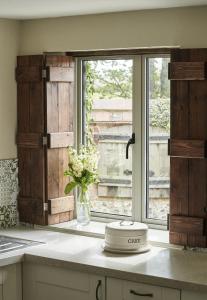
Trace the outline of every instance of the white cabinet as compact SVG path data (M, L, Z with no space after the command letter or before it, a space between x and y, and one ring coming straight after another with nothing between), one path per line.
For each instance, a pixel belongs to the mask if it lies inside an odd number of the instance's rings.
M180 300L180 290L150 285L127 281L115 279L113 278L107 278L107 297L106 295L107 300L135 300L135 299L139 300L143 299L148 300L154 299L152 300Z
M93 275L81 272L73 271L63 268L54 267L45 265L31 264L25 263L23 267L23 295L24 300L48 300L46 299L55 300L105 300L105 278L100 276Z
M190 291L182 290L182 293L181 300L207 300L207 293L195 292Z
M22 273L21 269L21 265L19 262L18 264L14 264L10 265L0 268L0 300L22 300L22 279L21 275Z

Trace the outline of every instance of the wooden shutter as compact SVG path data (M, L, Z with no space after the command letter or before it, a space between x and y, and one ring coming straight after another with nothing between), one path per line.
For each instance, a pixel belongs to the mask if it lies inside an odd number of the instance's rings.
M68 162L67 145L73 145L73 102L74 94L73 96L74 84L74 63L71 57L65 56L46 56L46 63L47 76L46 89L46 106L47 116L46 127L48 139L47 156L47 188L46 192L48 200L48 224L52 224L67 221L73 218L73 213L74 201L73 196L69 196L65 197L64 192L65 185L67 184L68 178L63 176L64 171L67 167Z
M207 49L185 49L181 50L177 49L172 51L171 56L171 62L169 66L169 77L171 80L171 137L169 143L169 153L171 156L171 177L170 200L170 215L169 219L170 239L170 243L190 246L207 247L206 231L207 209L207 145L207 78L206 73L207 53Z
M18 205L20 221L35 224L55 224L73 219L74 201L73 195L69 196L64 196L64 186L68 180L62 175L68 164L67 149L67 145L73 145L73 105L74 97L73 93L74 87L74 63L72 57L64 56L53 56L36 55L32 56L19 56L17 62L16 77L18 94L17 98L18 106L18 120L17 143L18 148L19 182L20 190L18 198Z

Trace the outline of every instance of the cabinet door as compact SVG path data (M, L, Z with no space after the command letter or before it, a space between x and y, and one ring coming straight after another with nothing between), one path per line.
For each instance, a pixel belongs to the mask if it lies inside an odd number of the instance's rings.
M1 296L3 296L3 300L22 300L22 267L20 263L16 264L14 264L6 266L1 269L2 279L2 285L0 289L0 300L2 299Z
M194 292L182 290L181 299L182 300L206 300L207 298L207 293Z
M81 272L71 271L67 269L43 265L29 264L25 263L23 270L23 290L24 300L47 300L45 299L56 300L58 299L63 300L105 300L105 278Z
M132 282L120 280L109 278L107 278L107 300L135 300L135 299L139 300L143 299L148 300L154 299L152 300L180 300L180 291L175 289L165 288L157 286L150 285Z

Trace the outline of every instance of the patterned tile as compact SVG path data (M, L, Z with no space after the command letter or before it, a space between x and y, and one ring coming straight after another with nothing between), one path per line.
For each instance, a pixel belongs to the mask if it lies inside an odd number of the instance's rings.
M0 227L6 228L7 227L15 226L17 223L17 200L16 202L18 191L18 174L17 159L11 159L7 160L0 160Z

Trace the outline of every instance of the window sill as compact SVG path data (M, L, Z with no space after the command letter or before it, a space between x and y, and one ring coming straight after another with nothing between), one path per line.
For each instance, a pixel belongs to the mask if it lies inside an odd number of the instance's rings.
M89 225L82 226L78 224L76 220L72 220L72 221L67 222L48 226L48 229L56 231L62 232L87 236L99 238L104 238L105 228L105 227L107 223L95 221L91 221ZM149 240L152 245L157 246L161 246L170 247L173 246L169 244L169 232L165 230L153 229L149 229Z

